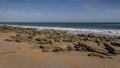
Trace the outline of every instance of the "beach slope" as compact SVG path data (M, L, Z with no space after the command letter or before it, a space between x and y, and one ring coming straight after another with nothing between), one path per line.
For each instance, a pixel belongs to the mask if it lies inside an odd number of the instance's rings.
M81 34L77 35L61 31L47 30L38 31L37 29L27 28L16 27L6 26L1 26L0 29L0 68L120 68L120 64L119 66L120 60L120 43L119 45L120 37L118 36L109 36L105 35L87 34Z

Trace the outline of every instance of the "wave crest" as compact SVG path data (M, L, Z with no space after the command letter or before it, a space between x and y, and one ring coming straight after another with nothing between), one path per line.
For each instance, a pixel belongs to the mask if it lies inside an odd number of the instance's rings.
M55 27L45 27L31 26L26 26L12 25L6 25L9 26L19 27L30 28L37 28L39 30L46 30L47 28L47 30L51 29L55 30L66 31L69 33L82 34L87 34L91 33L100 34L111 35L115 35L120 36L120 30L114 29L93 29L79 28L69 28Z

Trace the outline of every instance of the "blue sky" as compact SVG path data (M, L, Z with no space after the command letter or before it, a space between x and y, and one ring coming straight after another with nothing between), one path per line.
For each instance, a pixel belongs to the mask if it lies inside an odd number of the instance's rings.
M97 22L111 22L115 21L116 22L120 22L120 0L0 0L0 22Z

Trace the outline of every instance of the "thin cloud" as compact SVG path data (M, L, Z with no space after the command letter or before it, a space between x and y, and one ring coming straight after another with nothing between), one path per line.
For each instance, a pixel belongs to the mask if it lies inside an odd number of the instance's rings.
M42 20L44 18L50 16L50 14L47 14L46 12L46 14L42 12L26 12L13 10L10 10L6 9L8 10L4 9L0 9L0 21L30 21L28 20L33 21Z
M13 10L7 9L0 9L0 14L5 15L16 15L20 16L31 15L43 15L43 13L41 12L33 12L35 13L31 12L26 12Z
M108 10L109 14L110 13L120 14L120 10L119 9L117 10Z

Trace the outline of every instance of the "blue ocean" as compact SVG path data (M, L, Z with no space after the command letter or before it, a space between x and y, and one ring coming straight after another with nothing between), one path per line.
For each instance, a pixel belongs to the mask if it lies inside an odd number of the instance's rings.
M68 31L68 32L77 34L90 33L102 34L115 35L120 35L120 22L0 22L0 25L3 25L16 26L26 27L29 28L27 27L32 28L38 28L38 30L49 29L59 30Z

